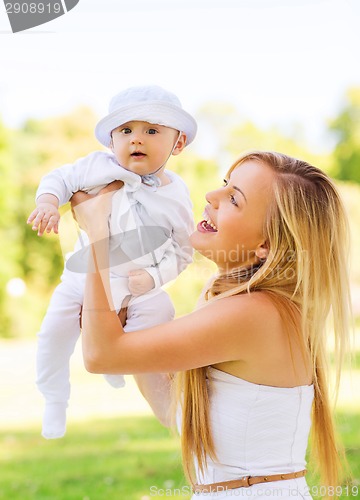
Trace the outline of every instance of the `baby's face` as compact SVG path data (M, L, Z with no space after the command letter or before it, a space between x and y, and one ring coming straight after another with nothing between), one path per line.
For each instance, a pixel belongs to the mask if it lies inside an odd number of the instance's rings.
M120 126L112 131L112 141L111 148L119 164L124 168L140 175L146 175L154 172L162 166L167 160L177 140L179 133L177 130L168 127L141 121L131 121ZM178 152L182 150L185 144L184 144ZM179 142L181 147L181 140Z

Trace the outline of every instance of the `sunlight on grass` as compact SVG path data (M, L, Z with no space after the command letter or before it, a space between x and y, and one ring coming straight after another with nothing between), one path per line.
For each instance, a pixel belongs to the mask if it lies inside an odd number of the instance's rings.
M149 408L139 395L131 376L127 380L126 388L118 392L107 386L101 376L92 376L84 371L80 349L76 351L72 359L73 382L67 434L65 438L48 442L40 436L42 402L34 387L33 360L35 356L35 345L26 343L13 347L3 342L1 346L3 376L0 424L0 500L150 500L154 498L173 498L190 499L191 493L182 473L179 440L167 429L162 428L155 418L144 413ZM351 372L344 371L341 386L337 417L338 427L343 440L356 484L360 485L360 409L359 396L360 378L359 349L357 349ZM309 485L318 485L318 480L310 472L308 478ZM343 494L342 500L351 500L357 497ZM125 414L131 410L137 416Z
M47 441L40 437L36 429L3 431L0 434L0 499L13 500L147 500L166 496L186 500L190 498L190 490L184 479L180 463L179 440L168 429L164 429L153 417L121 417L70 425L66 437L60 440ZM360 483L360 412L343 411L338 413L338 423L341 434L346 446L347 453L356 481ZM315 477L309 474L309 484L317 484ZM349 496L337 497L347 499Z
M65 438L53 441L47 441L38 436L38 432L29 430L0 432L1 449L0 464L1 469L0 490L0 498L8 500L45 500L82 499L91 500L114 499L139 500L150 495L150 487L164 488L169 483L174 488L180 488L185 485L180 464L179 445L177 440L168 430L161 427L153 417L136 417L134 418L122 418L88 422L82 425L71 425Z

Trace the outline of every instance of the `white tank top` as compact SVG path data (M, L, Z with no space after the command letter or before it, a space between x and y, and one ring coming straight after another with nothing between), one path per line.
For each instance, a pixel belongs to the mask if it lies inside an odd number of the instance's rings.
M210 393L210 420L218 463L208 460L208 467L204 477L197 476L197 483L211 483L236 479L246 476L267 475L300 471L306 468L305 457L311 423L311 411L314 394L313 386L299 386L291 388L285 388L261 385L249 382L211 367L208 371L208 381ZM194 495L194 499L218 499L235 497L254 498L311 498L304 478L256 485L235 490L215 494Z

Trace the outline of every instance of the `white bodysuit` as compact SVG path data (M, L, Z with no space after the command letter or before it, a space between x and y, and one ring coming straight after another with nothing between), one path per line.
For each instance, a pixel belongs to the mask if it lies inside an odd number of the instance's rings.
M160 287L174 278L192 261L192 251L188 237L193 231L192 205L187 187L179 176L166 170L170 183L160 187L144 185L140 176L121 167L112 153L96 152L75 162L56 169L42 178L35 197L48 193L55 195L61 206L69 201L73 193L80 190L93 193L115 180L124 180L124 186L113 195L111 216L109 221L110 233L110 285L115 310L119 310L125 296L130 294L127 286L129 270L144 269L154 278L155 288L146 294L132 298L129 304L125 332L133 331L149 327L173 319L174 309L169 297ZM66 262L60 283L55 290L38 335L37 368L37 386L45 398L47 405L58 409L51 412L51 417L44 416L43 433L45 437L61 437L66 430L54 432L52 423L46 421L55 419L53 414L65 412L70 394L69 361L80 333L79 319L82 305L89 247L86 234L82 232L74 250ZM124 385L123 375L107 375L107 379L112 386L119 387Z

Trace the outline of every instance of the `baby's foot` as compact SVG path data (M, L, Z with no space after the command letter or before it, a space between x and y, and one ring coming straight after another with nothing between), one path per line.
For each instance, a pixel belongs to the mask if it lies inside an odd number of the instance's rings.
M105 374L104 377L107 382L113 387L116 388L120 388L125 386L125 380L123 375L119 374Z
M66 431L66 413L67 403L46 403L43 419L42 436L47 439L53 439L60 438L64 436Z

